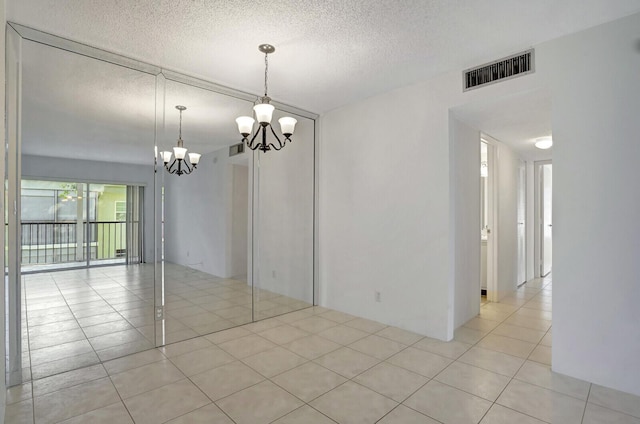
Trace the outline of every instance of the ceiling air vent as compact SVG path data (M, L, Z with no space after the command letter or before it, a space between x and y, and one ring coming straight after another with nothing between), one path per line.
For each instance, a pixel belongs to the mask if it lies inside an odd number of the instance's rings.
M229 157L235 156L243 153L244 151L244 144L242 143L238 143L240 144L236 144L229 147Z
M463 91L466 91L505 80L528 74L534 72L534 48L526 51L476 67L463 71Z

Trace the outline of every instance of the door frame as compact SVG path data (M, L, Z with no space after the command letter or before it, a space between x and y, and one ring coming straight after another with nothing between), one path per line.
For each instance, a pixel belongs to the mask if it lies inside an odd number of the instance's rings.
M544 205L542 199L543 188L542 171L541 173L542 166L552 164L552 160L534 161L534 247L534 277L539 278L543 276L542 273L543 259L543 230L543 209Z
M517 255L517 264L516 269L517 281L516 285L519 287L527 282L527 267L528 263L527 246L527 176L526 161L520 158L519 160L518 169L517 199L516 216L518 221L516 234L517 240L517 248L520 248L520 241L518 239L521 226L524 233L523 248L524 261L522 265L523 267L523 279L520 278L520 259ZM522 218L519 214L520 210L520 196L523 197L522 201L523 203Z
M498 160L498 142L486 134L481 133L480 141L486 143L487 147L487 164L488 168L487 187L487 225L489 231L487 235L487 301L492 302L498 302L499 300L497 277L498 265L498 238L499 231L498 224L498 198L499 192L497 183L499 172L497 168Z

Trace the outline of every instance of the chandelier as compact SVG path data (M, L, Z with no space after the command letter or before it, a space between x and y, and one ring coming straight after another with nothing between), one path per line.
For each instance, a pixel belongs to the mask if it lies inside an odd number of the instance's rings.
M173 147L173 152L176 158L171 162L172 152L170 151L159 152L163 160L165 168L170 174L176 174L179 176L184 174L188 175L196 169L202 154L194 153L188 153L188 162L185 158L187 155L187 149L183 147L183 141L181 137L182 116L182 112L187 109L185 106L178 105L174 107L180 112L179 136L176 147Z
M284 138L284 142L280 140L275 131L271 125L272 115L275 107L269 103L271 99L267 94L268 82L268 54L275 52L275 47L268 44L262 44L258 46L259 51L265 54L265 71L264 96L259 98L260 103L254 105L253 109L259 126L254 132L254 128L255 119L248 116L241 116L236 119L239 131L243 138L242 139L250 149L254 150L258 149L264 152L271 150L281 150L285 145L286 140L291 142L291 137L294 131L297 120L291 117L283 117L278 120ZM277 143L267 142L267 134L269 128ZM249 137L253 131L253 136L249 142ZM261 133L261 139L255 140Z

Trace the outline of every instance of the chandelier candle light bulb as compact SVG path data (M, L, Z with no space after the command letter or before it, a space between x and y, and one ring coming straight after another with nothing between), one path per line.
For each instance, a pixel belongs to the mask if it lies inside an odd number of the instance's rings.
M260 98L260 102L253 107L256 119L248 116L241 116L236 119L239 132L243 137L242 141L251 149L266 152L270 150L281 150L285 145L286 141L291 142L291 137L294 132L297 120L291 117L283 117L278 120L284 138L284 142L280 140L271 124L274 110L274 106L269 103L271 100L267 93L268 85L268 55L276 50L274 46L267 44L263 44L258 47L258 50L265 54L265 91L264 96ZM267 142L267 128L269 128L277 143ZM259 126L250 141L249 137L254 131L253 127L257 118ZM262 134L261 140L256 141L258 134Z

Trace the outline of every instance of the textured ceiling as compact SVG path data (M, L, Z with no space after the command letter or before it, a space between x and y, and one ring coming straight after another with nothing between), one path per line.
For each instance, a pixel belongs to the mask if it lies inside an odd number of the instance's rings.
M448 70L461 70L548 40L633 13L640 10L639 0L543 0L529 1L485 0L300 0L134 0L7 0L8 20L248 92L259 93L262 88L262 57L255 47L267 41L278 48L271 58L270 94L274 99L318 113L394 88L419 81Z
M23 62L22 71L23 80L22 99L23 111L22 150L24 154L52 157L72 156L79 159L128 163L153 163L155 135L156 80L154 76L123 67L31 41L25 40L22 51ZM234 121L237 116L251 114L251 102L167 79L164 92L165 112L165 125L159 128L158 149L169 150L175 145L178 135L179 112L175 109L175 105L184 105L182 137L190 152L207 153L241 141ZM301 124L306 118L297 117Z
M551 94L543 89L530 92L518 94L496 99L490 99L479 102L469 103L454 109L455 115L463 121L479 129L484 133L508 145L519 154L522 159L532 161L552 159L553 148L545 150L535 148L534 144L537 138L548 136L552 136L551 113Z

